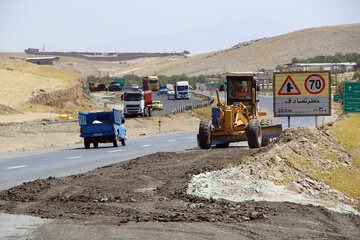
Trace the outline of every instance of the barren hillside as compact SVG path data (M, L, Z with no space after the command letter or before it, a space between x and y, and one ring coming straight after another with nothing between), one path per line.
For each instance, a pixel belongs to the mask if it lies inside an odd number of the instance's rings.
M349 25L344 25L324 27L306 29L270 38L266 38L239 44L229 49L223 50L188 58L183 63L166 64L153 71L168 75L177 74L197 75L203 73L215 73L227 71L254 71L260 68L269 67L274 67L279 64L289 63L293 57L302 58L313 57L321 54L325 54L329 55L338 52L346 53L355 52L360 52L360 24L353 24Z
M19 112L40 112L53 111L53 108L86 108L92 105L92 101L83 92L81 87L85 78L80 74L69 71L61 70L29 63L19 59L12 59L5 57L0 57L0 80L1 84L0 105L2 106L0 110L1 117L11 114L19 114ZM67 94L67 91L71 91L71 94Z
M94 75L99 76L122 76L126 74L146 75L159 74L163 74L169 76L179 74L193 75L219 73L226 71L255 71L261 68L270 67L274 67L280 64L289 63L293 57L302 58L312 57L322 54L331 55L337 52L347 53L356 52L360 52L360 24L352 24L348 25L343 25L311 28L269 38L258 39L240 43L230 48L209 53L196 55L185 56L172 56L134 59L127 61L106 62L98 61L93 61L71 57L60 57L60 62L51 67L79 73L85 76ZM0 56L32 57L33 56L22 53L0 53Z

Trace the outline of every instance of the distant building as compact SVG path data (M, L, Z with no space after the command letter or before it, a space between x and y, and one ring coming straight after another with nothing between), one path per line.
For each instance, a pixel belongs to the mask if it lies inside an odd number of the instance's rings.
M356 70L357 64L355 63L350 62L346 62L344 63L292 63L283 65L283 69L282 70L283 72L304 71L329 71L339 69L337 70L342 70L345 72L351 72Z
M53 65L54 60L55 61L59 61L60 58L58 57L42 57L40 58L26 58L26 61L32 63L40 65Z
M35 48L27 48L29 49L25 49L25 53L30 54L39 54L40 50Z
M274 69L276 68L266 68L264 72L257 72L256 76L262 89L268 89L272 86L273 80L273 74L274 72L278 72L279 71ZM265 87L266 85L266 88Z

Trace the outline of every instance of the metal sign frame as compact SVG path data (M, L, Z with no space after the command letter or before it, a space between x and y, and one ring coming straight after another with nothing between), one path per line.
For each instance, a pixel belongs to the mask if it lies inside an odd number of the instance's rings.
M286 117L309 116L331 116L331 71L298 71L294 72L273 72L273 107L274 117ZM328 92L325 96L321 96L323 100L323 104L325 104L328 109L325 113L317 112L319 113L314 112L310 113L307 112L301 113L283 112L279 114L280 111L276 111L277 107L277 98L286 99L290 99L295 103L304 103L298 100L300 98L304 98L304 96L310 95L309 99L313 99L316 98L316 95L321 93L324 94L324 88L318 93L312 93L305 88L307 88L306 83L310 76L315 75L313 76L319 75L328 74L328 78L324 85L328 84L328 88ZM276 88L276 82L278 79L275 75L287 75L294 79L296 75L307 75L303 80L301 88L307 92L305 94L303 90L299 96L295 94L291 95L277 96L279 89ZM296 86L300 87L299 82L294 80L296 85ZM288 77L284 77L285 82ZM316 103L315 99L314 101L310 103ZM281 81L281 85L285 84ZM326 104L324 101L326 98ZM315 95L312 97L310 96ZM326 82L328 80L327 84Z

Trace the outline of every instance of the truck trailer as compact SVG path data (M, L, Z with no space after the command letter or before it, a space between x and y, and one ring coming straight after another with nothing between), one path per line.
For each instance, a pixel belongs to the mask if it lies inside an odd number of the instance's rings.
M151 116L152 106L152 92L151 90L147 90L145 91L129 91L124 93L124 113L125 117L132 116L139 116L143 117L147 116Z

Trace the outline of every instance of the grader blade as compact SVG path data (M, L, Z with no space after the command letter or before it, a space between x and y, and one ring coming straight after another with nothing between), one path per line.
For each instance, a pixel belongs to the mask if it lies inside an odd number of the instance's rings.
M265 139L276 138L281 135L282 129L282 125L280 124L276 125L268 126L262 126L262 138Z

